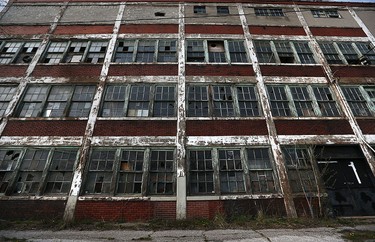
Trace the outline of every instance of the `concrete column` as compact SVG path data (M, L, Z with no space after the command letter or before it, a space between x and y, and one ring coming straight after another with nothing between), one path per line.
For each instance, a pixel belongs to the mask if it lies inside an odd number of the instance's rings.
M179 8L179 27L178 50L178 75L177 98L177 135L176 139L177 153L176 157L177 171L177 187L176 214L176 219L186 219L186 208L187 204L186 199L186 159L185 140L186 118L185 85L185 33L184 10L184 3L180 3Z
M270 106L268 100L266 88L259 64L255 52L252 35L250 34L245 14L243 9L242 4L238 4L238 9L244 33L246 43L248 47L253 69L254 71L257 82L257 88L259 92L260 99L262 108L266 121L268 132L268 137L271 147L275 163L276 172L277 172L279 180L280 188L284 198L284 203L286 211L288 217L297 217L297 215L289 182L286 168L279 141L278 142L277 134Z

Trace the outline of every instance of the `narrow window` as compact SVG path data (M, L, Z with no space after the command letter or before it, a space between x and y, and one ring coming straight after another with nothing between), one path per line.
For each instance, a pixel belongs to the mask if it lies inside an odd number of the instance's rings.
M328 87L313 87L313 89L319 108L321 112L322 116L340 116L337 105Z
M206 7L204 6L194 6L193 8L194 14L206 14Z
M295 42L293 43L299 57L301 63L306 64L313 64L317 63L315 61L314 56L307 42Z
M153 116L158 117L171 117L175 116L175 87L173 86L156 86L155 89L155 96L154 107Z
M117 194L127 194L142 193L142 179L143 169L144 155L144 151L128 150L123 150L121 155L119 175L117 187Z
M213 105L214 115L220 117L224 117L235 116L234 110L233 99L231 88L230 86L213 86Z
M294 103L297 111L297 115L300 116L315 116L315 115L312 103L312 99L311 99L306 87L296 86L295 86L290 87L290 88Z
M275 116L290 116L291 114L289 106L289 103L284 87L278 86L269 86L267 87L271 108L272 114Z
M153 14L157 17L164 17L165 15L165 13L163 12L156 12Z
M95 86L75 86L70 107L70 111L68 115L70 117L88 117L91 109L92 101L94 97L95 90Z
M155 41L153 40L140 40L138 43L138 47L136 57L136 62L154 62L155 48Z
M340 58L339 54L335 48L333 43L324 42L319 44L326 59L329 64L343 64L343 62Z
M226 62L225 51L224 45L224 41L208 41L208 47L209 61L212 62L217 62L219 63Z
M131 86L130 96L129 100L128 109L127 115L131 117L145 117L149 116L150 93L150 86L148 85L133 85L135 86Z
M177 61L177 57L176 40L159 40L158 53L158 62L175 62Z
M346 60L348 64L360 64L360 62L359 57L352 44L353 43L345 42L341 42L336 44L338 45L338 46Z
M63 60L64 54L68 46L68 42L51 42L47 50L47 52L44 58L44 63L55 64L57 64L63 62Z
M18 162L21 152L20 150L14 149L0 149L0 193L5 193L7 190L12 180L15 168Z
M204 62L205 60L205 53L204 49L203 42L202 40L188 40L187 43L187 62Z
M241 160L240 150L218 150L219 155L220 177L221 193L234 193L245 192L245 186L243 170Z
M121 117L125 116L125 100L126 86L124 85L110 85L106 87L106 89L102 110L102 116L105 117Z
M85 62L90 63L100 63L104 62L105 55L107 48L108 42L94 41L92 41L90 47Z
M111 149L106 150L102 150L96 149L98 150L93 150L91 155L88 174L87 179L85 190L85 194L109 194L111 189L111 185L113 176L113 169L115 158L115 150Z
M208 90L207 86L189 86L188 89L188 116L193 117L204 117L208 116L209 112L208 95Z
M205 194L214 194L214 185L212 159L211 150L196 150L189 152L189 162L190 166L189 173L189 182L190 194L194 195Z
M244 46L244 42L243 41L231 40L232 41L228 41L228 46L231 62L236 63L248 63L246 51Z
M294 63L296 62L294 56L294 54L289 42L287 42L275 41L274 43L281 63Z
M248 160L248 164L250 176L251 185L252 193L272 193L276 191L274 173L271 164L269 153L269 148L248 148L247 150Z
M337 10L333 9L329 10L317 9L312 9L311 12L314 18L341 18L341 17Z
M254 42L256 53L259 63L276 63L275 56L271 48L270 43L269 41L254 41Z
M229 14L229 10L228 6L217 6L217 14L220 15L227 15Z
M256 91L255 93L255 88L251 86L239 86L237 88L238 102L239 106L240 114L242 117L253 116L260 116L259 105L257 98Z
M65 60L64 62L69 63L78 63L83 61L84 55L89 42L86 41L76 41L71 43L68 49L68 51L66 55Z
M342 87L343 92L346 99L352 111L355 116L371 116L371 114L366 101L358 87Z
M174 189L175 184L174 171L174 151L168 150L152 150L151 153L150 167L149 178L149 188L150 194L169 194L171 195L175 193L175 187Z
M0 117L4 116L5 114L5 112L8 106L10 101L12 100L14 95L16 91L16 87L14 86L0 86Z
M133 62L133 57L135 48L134 47L134 40L120 40L122 41L118 41L118 42L114 59L115 62Z

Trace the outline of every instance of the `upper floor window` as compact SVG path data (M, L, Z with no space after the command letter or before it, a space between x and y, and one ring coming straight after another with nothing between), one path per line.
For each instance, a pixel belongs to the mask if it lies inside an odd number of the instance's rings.
M10 101L12 100L17 88L16 86L0 86L0 117L5 115L5 112L7 108Z
M55 64L62 63L79 63L83 62L88 63L101 63L104 61L105 55L107 49L108 43L107 41L84 41L79 40L75 41L51 41L42 59L43 63Z
M324 86L313 86L291 85L281 86L271 85L267 87L272 114L276 116L339 116L340 114L335 100L328 87Z
M175 90L175 86L169 85L159 85L141 84L139 85L108 85L106 89L101 113L102 117L122 117L126 116L131 117L172 117L176 115L175 104L175 98L176 94Z
M117 44L116 51L114 58L114 62L118 62L122 63L129 62L177 62L177 41L174 39L165 39L163 40L119 40Z
M222 63L247 63L248 61L244 41L240 40L187 40L187 62L199 62Z
M343 93L352 111L355 116L375 116L375 86L342 86Z
M308 42L296 41L254 41L257 56L260 63L293 63L312 64L316 63L315 59Z
M344 64L357 65L355 64L362 65L375 65L375 52L373 48L370 43L362 42L320 42L319 44L328 63L331 64Z
M204 6L194 6L193 9L194 13L197 14L206 14L206 7Z
M22 63L30 63L34 56L40 45L40 42L30 41L25 42L19 41L0 41L0 64Z
M314 18L341 18L341 17L337 10L333 9L312 9L311 12Z
M254 11L256 16L285 16L283 10L280 8L255 8Z
M217 6L217 14L222 15L226 15L230 13L229 10L228 6Z
M240 85L236 86L224 85L214 85L210 86L196 85L190 85L187 92L188 108L187 115L191 117L205 117L209 116L224 117L228 117L239 116L243 117L254 116L260 116L261 113L257 93L254 86Z
M86 117L89 115L96 87L92 85L29 85L25 94L18 108L18 116L21 117Z

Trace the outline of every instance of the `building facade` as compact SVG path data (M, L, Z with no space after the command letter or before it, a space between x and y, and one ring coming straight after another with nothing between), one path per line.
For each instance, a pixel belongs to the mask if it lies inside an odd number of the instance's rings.
M276 216L320 216L326 214L342 216L358 216L375 215L375 24L375 4L298 1L292 4L281 1L144 1L93 1L15 0L9 2L0 15L0 200L1 218L63 218L67 221L90 219L132 221L157 218L180 219L199 217L212 218L217 214L228 216L266 214Z

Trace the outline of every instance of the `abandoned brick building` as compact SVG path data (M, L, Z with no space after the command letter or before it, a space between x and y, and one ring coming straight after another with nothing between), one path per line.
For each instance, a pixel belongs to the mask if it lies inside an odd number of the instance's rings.
M375 50L375 3L355 3L315 1L282 1L240 0L236 1L186 0L125 1L109 0L10 0L0 15L0 218L63 218L67 221L89 219L132 221L154 219L212 218L217 214L232 216L239 214L256 215L260 213L277 216L317 216L327 213L339 216L358 216L375 215Z

